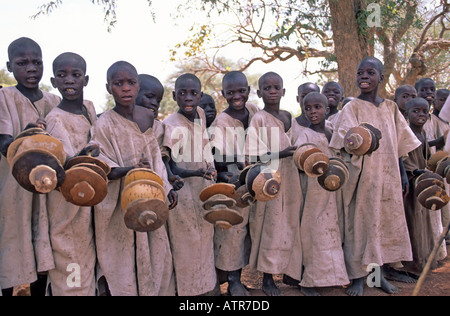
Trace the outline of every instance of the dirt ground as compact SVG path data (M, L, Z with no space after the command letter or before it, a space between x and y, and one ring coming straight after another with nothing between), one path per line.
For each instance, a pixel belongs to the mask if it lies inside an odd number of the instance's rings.
M441 261L438 268L429 272L427 277L424 281L418 296L450 296L450 255L445 260ZM417 284L408 284L397 282L390 282L398 288L398 293L390 295L377 288L370 288L365 285L364 296L411 296ZM261 289L262 283L262 274L258 273L252 273L247 270L243 271L242 281L250 290L252 296L265 296ZM284 296L304 296L297 288L283 284L281 276L275 276L276 283L283 293ZM347 296L344 288L338 287L334 287L330 288L323 288L317 290L323 296ZM222 295L226 295L227 288L227 284L223 284L221 288ZM450 254L450 246L447 246L448 253Z
M430 271L421 288L418 296L450 296L450 255L442 261L437 269ZM252 296L266 296L261 289L262 283L262 273L253 273L245 269L242 276L242 281L250 290ZM411 296L417 284L408 284L397 282L392 282L400 291L396 294L391 295L384 293L381 289L365 287L364 296ZM277 285L282 291L284 296L304 296L296 287L289 286L282 283L282 276L274 276ZM345 288L335 287L330 288L325 288L317 289L321 296L348 296L345 292ZM29 296L29 286L23 286L15 289L15 296ZM221 292L223 296L227 296L227 282L221 286ZM450 254L450 246L447 246L448 253Z

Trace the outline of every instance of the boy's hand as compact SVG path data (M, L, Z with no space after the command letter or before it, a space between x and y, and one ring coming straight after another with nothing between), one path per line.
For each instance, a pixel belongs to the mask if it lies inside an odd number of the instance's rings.
M98 157L100 154L100 147L98 144L90 143L80 152L78 156L85 156Z
M294 146L291 146L287 148L281 152L280 151L280 156L287 157L293 156L295 153L298 147Z
M139 163L134 166L136 168L140 168L151 169L151 166L149 160L143 156L139 162Z
M169 210L171 210L175 208L177 206L178 202L178 195L176 191L175 190L171 190L167 196L170 204L169 206Z
M174 175L172 176L170 176L168 180L173 187L175 191L177 191L181 190L184 186L184 181L180 176Z
M217 172L214 168L210 168L206 170L204 169L199 169L199 173L201 176L202 177L208 180L217 181Z

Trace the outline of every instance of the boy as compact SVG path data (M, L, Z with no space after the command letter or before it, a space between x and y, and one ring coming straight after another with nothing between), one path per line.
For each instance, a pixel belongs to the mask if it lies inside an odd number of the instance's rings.
M212 146L216 156L216 168L219 173L219 182L222 174L226 175L224 182L233 182L239 175L244 165L245 159L244 155L245 133L253 116L260 110L256 105L247 103L250 92L250 88L247 78L242 72L232 71L224 76L222 82L222 94L229 106L219 115L212 125ZM250 242L248 230L249 207L238 209L244 219L243 223L225 231L215 230L215 262L217 270L226 271L228 284L228 293L232 296L248 296L249 292L241 282L241 271L249 263Z
M152 111L143 107L136 106L135 102L139 91L139 85L138 74L134 66L124 61L115 62L107 71L107 91L113 95L116 104L114 108L104 113L97 121L92 130L92 142L100 145L101 151L99 158L110 165L111 169L109 176L110 183L108 189L108 195L103 202L94 207L94 217L97 253L99 268L104 277L99 281L99 287L105 287L114 296L169 296L175 294L175 284L173 272L172 256L167 232L165 226L151 232L145 233L136 232L126 227L120 202L120 198L123 188L123 179L129 171L135 168L148 168L156 172L163 180L165 190L172 209L177 203L177 196L167 179L167 172L161 157L161 152L152 128L154 119Z
M428 101L420 97L407 102L406 107L409 119L411 129L417 137L422 142L422 146L409 153L409 157L404 162L405 167L410 183L410 191L404 201L406 218L407 220L412 248L413 257L413 261L404 263L407 271L413 273L418 277L425 267L427 260L442 232L442 224L440 216L440 210L432 211L423 207L418 201L415 189L416 178L422 173L421 171L427 168L427 162L431 155L426 136L423 127L427 121L430 109ZM444 251L445 244L442 244L435 262L433 262L435 269L437 266L437 261L445 258ZM434 224L437 219L439 225ZM440 230L435 227L439 226Z
M200 80L195 75L185 74L176 79L173 97L179 107L179 111L173 114L163 121L166 126L165 140L164 144L171 152L171 165L173 173L184 179L184 186L179 192L180 205L170 212L168 220L168 227L174 261L177 289L177 295L182 296L212 295L219 294L219 290L214 262L214 226L203 218L203 204L199 198L201 191L215 182L216 174L206 126L206 120L204 112L199 106L203 94Z
M204 110L206 118L207 128L209 128L216 118L217 114L217 110L214 99L209 95L207 94L203 94L203 96L200 102L199 107L200 107Z
M433 114L440 118L439 115L446 101L450 94L450 90L446 89L438 89L436 92L436 99L434 103L434 109ZM446 122L445 120L444 122L448 124L447 120Z
M155 77L150 75L143 74L138 76L140 89L136 101L137 105L150 109L154 113L153 132L159 145L168 174L168 179L176 191L180 190L183 186L184 182L179 176L174 176L168 163L170 155L163 145L165 132L165 126L158 118L159 108L164 95L164 88L160 81Z
M300 227L300 210L302 206L302 196L298 170L292 158L296 148L291 145L290 134L292 117L289 112L280 110L281 100L285 94L282 78L277 73L269 72L262 76L259 81L259 89L257 93L264 103L264 110L257 113L252 118L246 141L247 148L251 161L259 160L270 163L269 168L279 171L282 180L281 191L276 199L266 202L256 201L255 210L251 212L249 221L252 246L250 257L250 268L264 273L262 290L269 296L279 296L283 294L275 284L272 274L283 274L295 280L300 280L302 263L301 256Z
M304 113L303 104L303 100L306 95L312 92L319 92L320 94L320 87L313 83L309 82L299 86L298 89L297 102L299 103L301 110L301 115L295 119L297 120L297 121L301 126L308 127L310 123L308 121Z
M344 99L343 95L344 93L343 89L339 83L335 82L329 82L325 84L322 90L322 94L326 96L328 100L329 113L326 119L332 123L332 125L336 123L339 117L339 105Z
M376 57L367 57L360 62L357 72L357 82L361 92L359 97L345 106L330 143L330 147L339 151L344 148L347 132L352 128L364 123L368 123L382 131L382 138L379 149L369 156L352 156L349 166L350 177L343 193L345 218L345 229L344 252L349 278L353 281L346 293L352 296L363 296L364 278L368 275L368 266L374 264L381 267L385 264L395 263L412 260L411 248L405 216L403 211L401 179L399 162L399 158L403 157L421 145L420 141L414 135L393 101L385 100L378 96L379 83L384 80L383 71L383 64ZM385 279L382 272L377 277L382 289L388 293L394 293L398 290Z
M397 105L402 115L407 119L406 103L410 100L416 98L417 96L417 92L415 88L413 86L409 85L405 85L398 87L395 92L395 96L394 101Z
M54 268L49 238L45 205L45 195L35 195L22 188L13 177L6 157L8 148L18 134L28 127L45 127L44 119L50 111L60 103L60 97L40 90L39 84L43 74L42 52L40 46L30 38L20 38L9 44L7 70L13 73L18 84L14 87L7 87L0 90L0 141L1 153L4 157L0 162L0 223L0 286L3 290L4 295L12 295L13 287L40 281L31 286L31 295L45 295L46 276L37 274Z
M303 266L304 270L300 284L302 293L307 296L319 296L316 287L343 286L350 283L346 271L339 222L337 199L337 193L325 191L319 184L317 179L308 177L305 199L301 213L301 238L303 254ZM331 157L332 153L328 145L333 132L327 127L325 122L328 111L328 101L325 95L317 93L310 93L305 97L304 102L305 115L312 125L308 128L301 126L294 119L291 137L292 142L296 147L308 143L314 144L324 153Z
M47 199L47 206L49 217L49 229L53 255L56 267L48 272L52 296L95 296L95 270L96 258L91 207L80 207L66 201L64 197L58 190L49 193ZM87 146L90 140L90 130L97 118L94 106L90 101L84 101L83 94L83 88L88 85L89 78L86 74L86 61L80 56L73 53L63 53L53 61L53 70L54 76L51 80L53 87L58 89L62 96L62 102L50 112L46 119L48 132L63 143L64 149L69 159L80 154ZM73 263L77 263L80 267L80 286L70 288L67 283L71 271L66 268ZM94 150L93 156L99 155L98 148L94 146L84 151L84 155Z

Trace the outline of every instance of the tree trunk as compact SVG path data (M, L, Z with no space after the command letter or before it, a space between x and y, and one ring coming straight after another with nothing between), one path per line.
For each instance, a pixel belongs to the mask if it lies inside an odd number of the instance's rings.
M333 38L335 46L335 54L337 59L338 67L339 82L344 90L344 96L359 96L360 91L356 84L356 74L359 62L370 54L371 48L367 39L360 35L359 28L356 18L358 11L364 8L364 0L328 0L331 14L331 25L333 33Z

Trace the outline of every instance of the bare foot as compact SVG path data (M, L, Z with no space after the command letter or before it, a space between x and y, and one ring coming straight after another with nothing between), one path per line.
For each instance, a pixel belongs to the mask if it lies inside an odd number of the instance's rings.
M250 293L247 289L241 282L241 270L237 270L239 271L233 271L228 273L228 293L232 296L240 297L243 296L250 296Z
M361 278L357 279L354 279L351 286L347 289L346 293L350 296L363 296L363 294L364 282L365 278Z
M273 275L264 273L263 284L262 289L264 293L268 296L282 296L282 293L280 289L276 286L272 276Z
M381 289L385 292L389 294L394 294L398 293L398 288L391 284L383 277L381 279Z
M384 273L384 275L387 280L400 282L410 284L417 283L417 278L416 278L405 271L399 271L394 269L390 267L386 267Z

